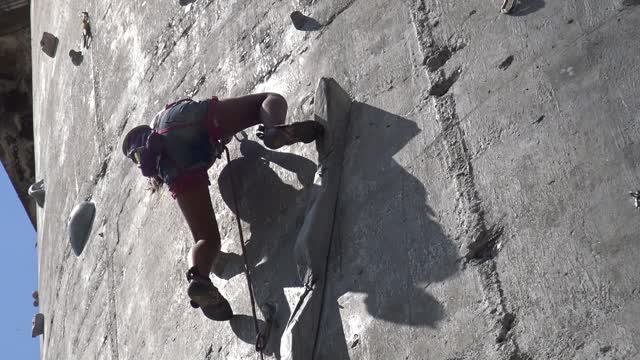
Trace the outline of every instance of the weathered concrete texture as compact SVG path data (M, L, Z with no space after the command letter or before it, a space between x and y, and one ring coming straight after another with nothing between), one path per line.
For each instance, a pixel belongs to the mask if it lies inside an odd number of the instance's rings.
M218 161L211 170L213 201L226 252L240 254L230 195L229 172L239 178L240 207L258 303L277 306L277 323L266 351L266 357L306 359L634 359L639 349L638 269L635 263L640 247L635 239L638 212L627 192L640 188L635 158L640 108L638 97L640 7L637 1L520 1L512 16L499 15L500 1L477 0L450 2L423 0L399 2L338 0L282 2L186 1L183 8L176 3L71 1L35 3L32 12L34 35L49 31L60 37L60 52L80 48L80 10L90 11L95 41L78 67L65 55L53 59L34 51L34 103L37 176L47 179L47 202L39 212L40 308L46 316L43 359L162 359L255 359L253 326L246 284L235 255L230 255L226 268L214 281L238 314L230 323L212 323L188 305L184 272L192 240L177 207L164 189L155 195L144 191L144 178L116 151L124 131L146 122L163 104L182 97L226 97L261 91L279 91L289 99L290 122L314 117L316 83L320 77L332 77L352 99L333 225L327 276L317 337L314 316L297 317L296 306L314 310L318 296L303 297L305 283L299 278L295 246L315 195L316 147L298 144L281 152L265 150L251 134L230 144L233 162ZM89 197L98 204L93 229L82 255L75 257L65 240L67 216L75 204ZM318 22L319 30L297 31L289 18L295 9ZM298 331L288 331L292 314Z

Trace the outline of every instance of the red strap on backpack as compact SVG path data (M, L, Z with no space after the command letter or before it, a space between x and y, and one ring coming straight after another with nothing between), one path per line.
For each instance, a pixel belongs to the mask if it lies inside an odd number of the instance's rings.
M165 105L165 110L167 110L180 103L186 101L192 101L192 99L190 98L185 98L180 100L179 100L169 104Z

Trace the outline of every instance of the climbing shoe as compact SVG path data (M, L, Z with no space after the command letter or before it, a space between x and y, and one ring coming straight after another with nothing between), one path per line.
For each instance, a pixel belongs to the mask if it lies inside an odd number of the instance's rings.
M196 268L192 267L187 273L187 279L189 283L187 294L191 300L191 306L195 308L200 308L206 317L212 320L219 321L225 321L230 320L233 316L233 312L228 302L213 284L209 278L199 274Z
M319 123L315 121L305 121L296 123L288 125L281 125L273 127L265 127L263 124L258 127L257 135L267 147L274 150L287 145L291 145L298 142L309 143L320 138L324 135L324 127Z

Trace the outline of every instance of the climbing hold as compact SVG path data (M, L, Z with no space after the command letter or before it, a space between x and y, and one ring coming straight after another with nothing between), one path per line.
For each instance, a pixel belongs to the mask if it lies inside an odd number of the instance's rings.
M501 13L506 14L510 14L515 7L516 3L516 0L504 0L503 4L501 8Z
M42 208L44 206L45 196L44 180L43 179L31 185L28 190L28 195L32 197L36 202L38 206Z
M69 240L76 256L79 256L82 252L90 235L95 213L95 204L89 201L85 201L75 206L70 215L68 224L69 228Z
M640 208L640 190L635 190L637 191L633 191L629 192L629 195L634 199L634 203L636 208Z
M354 334L353 339L351 342L350 348L355 348L360 342L360 338L358 334Z
M310 17L306 16L299 11L295 11L290 14L291 20L294 26L297 30L306 31L313 31L320 30L321 26L318 21Z
M82 63L83 59L83 55L82 52L78 51L72 49L72 50L69 51L69 55L73 64L73 65L78 66Z
M514 60L514 56L513 55L509 55L498 67L502 70L506 70L510 67Z
M53 58L56 54L57 48L59 42L58 38L54 36L54 35L47 32L44 32L42 38L40 42L41 48L44 53Z
M36 337L43 334L44 332L44 315L41 313L36 313L32 321L32 337Z
M302 14L302 13L298 11L295 11L290 14L290 17L295 28L299 30L301 30L303 27L306 21L306 16Z
M32 294L33 300L34 298L33 305L33 306L38 307L39 305L39 295L37 290L35 290Z

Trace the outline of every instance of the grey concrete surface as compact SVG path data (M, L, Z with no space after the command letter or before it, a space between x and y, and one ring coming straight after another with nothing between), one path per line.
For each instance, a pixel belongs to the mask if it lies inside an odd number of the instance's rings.
M636 162L639 115L640 8L637 1L520 1L512 16L499 15L500 1L472 0L466 2L353 0L246 2L195 1L175 2L82 2L69 0L32 4L32 33L50 32L59 37L61 54L80 47L80 10L90 11L95 41L78 67L67 57L33 53L36 176L47 179L47 202L38 212L40 307L46 318L42 347L42 359L255 359L249 298L244 277L232 263L214 281L238 315L228 323L212 323L188 305L184 272L192 240L176 205L165 189L154 195L146 191L144 178L116 151L123 134L131 127L145 123L165 104L181 97L235 96L258 91L278 91L289 99L289 122L314 117L314 89L320 77L333 77L353 100L350 111L320 323L317 333L284 331L305 288L298 275L294 248L312 196L317 153L313 145L295 145L281 151L266 150L253 135L231 143L232 162L219 161L211 168L211 192L225 252L240 253L229 193L229 171L240 174L240 206L258 302L277 304L277 323L265 355L269 358L285 358L295 342L299 359L638 359L640 275L636 262L640 246L636 240L638 212L627 192L640 188ZM97 204L94 227L82 255L74 257L66 240L66 219L74 205L89 197ZM318 29L296 30L288 15L297 9L320 25Z

